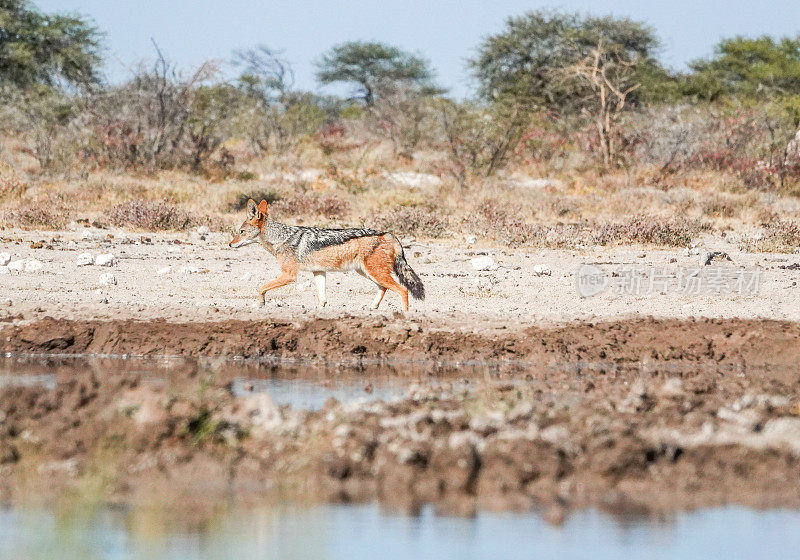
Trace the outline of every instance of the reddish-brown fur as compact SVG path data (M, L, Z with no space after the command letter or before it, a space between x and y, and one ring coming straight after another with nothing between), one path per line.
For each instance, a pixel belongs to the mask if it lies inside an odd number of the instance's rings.
M261 302L264 303L266 292L286 285L295 281L300 270L310 270L316 274L337 270L354 270L376 282L380 288L372 307L379 305L387 289L396 292L401 298L404 309L409 310L409 290L392 278L395 260L398 255L399 244L394 236L390 234L360 236L340 244L323 248L307 255L300 261L295 253L290 250L273 250L268 246L280 263L281 273L279 277L263 285L259 291ZM263 234L268 212L268 204L262 200L254 217L246 220L249 225L259 229ZM240 242L242 235L236 234L231 242L231 247ZM322 289L321 302L324 306L324 278L322 278Z

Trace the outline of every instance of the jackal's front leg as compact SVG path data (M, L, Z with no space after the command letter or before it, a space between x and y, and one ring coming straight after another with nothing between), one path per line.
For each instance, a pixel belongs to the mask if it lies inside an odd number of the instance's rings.
M314 281L316 286L317 291L317 295L320 306L323 307L326 305L326 274L323 270L318 272L313 272Z
M296 266L288 265L283 265L281 269L281 275L277 278L263 285L259 291L260 305L265 306L265 296L266 292L286 285L296 280L298 272L298 268Z

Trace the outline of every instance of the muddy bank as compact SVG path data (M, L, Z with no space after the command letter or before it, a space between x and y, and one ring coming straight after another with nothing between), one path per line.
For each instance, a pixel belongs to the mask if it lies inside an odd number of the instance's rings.
M427 369L406 365L415 378L401 396L384 401L327 402L316 411L277 405L268 394L248 389L237 393L225 367L202 368L190 360L154 367L129 359L122 368L116 360L94 359L83 365L63 365L46 359L49 382L7 383L0 388L0 501L19 502L63 496L123 503L153 501L187 504L278 495L313 501L356 502L375 500L413 512L429 502L442 512L468 516L477 510L541 510L557 524L570 509L594 506L613 512L649 513L730 503L761 507L800 507L800 381L794 368L741 369L736 371L664 364L606 369L530 368L446 380L427 378ZM26 375L42 375L31 360L18 369ZM247 375L257 375L262 366L250 365ZM280 367L266 374L281 375Z
M6 352L208 356L339 360L462 361L470 360L513 361L542 364L583 362L620 364L638 362L716 363L732 367L794 366L800 356L800 324L785 321L736 319L703 319L689 320L644 318L596 323L578 322L564 325L499 328L469 331L448 329L446 325L411 322L402 317L376 318L343 317L292 322L268 320L178 323L161 320L145 321L124 320L110 321L58 320L48 318L28 323L0 325L0 349Z

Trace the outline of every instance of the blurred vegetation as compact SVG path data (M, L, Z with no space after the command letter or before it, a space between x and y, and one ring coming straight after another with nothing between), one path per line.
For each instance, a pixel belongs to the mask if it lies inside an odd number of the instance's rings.
M400 181L420 181L415 172L464 189L477 188L490 178L507 179L522 170L578 186L608 174L621 173L628 186L635 184L667 191L693 174L717 173L730 191L800 194L800 38L738 37L723 39L707 58L692 62L688 71L679 73L659 63L659 40L651 26L626 18L539 10L509 18L501 31L482 40L468 64L478 85L473 99L453 99L436 85L434 69L424 57L384 43L353 41L331 47L316 63L318 83L351 85L353 96L322 95L296 87L293 65L282 51L263 45L236 51L227 62L213 60L191 69L179 69L155 43L153 60L138 65L123 83L108 83L101 74L102 33L80 14L45 14L23 0L0 1L0 158L13 173L0 172L4 201L25 199L29 186L59 178L85 178L97 172L154 176L162 171L179 171L212 180L259 181L261 176L312 165L323 172L293 181L294 196L282 192L278 207L288 214L306 213L336 219L351 208L315 191L331 184L352 195L367 192L383 172L411 173ZM428 223L418 213L407 213L409 230L438 231L446 216ZM553 211L558 216L574 216L573 203L561 201ZM729 212L724 201L709 201L709 213ZM250 191L270 192L271 185L256 184ZM274 168L258 171L256 162L268 162ZM390 208L414 204L397 198Z

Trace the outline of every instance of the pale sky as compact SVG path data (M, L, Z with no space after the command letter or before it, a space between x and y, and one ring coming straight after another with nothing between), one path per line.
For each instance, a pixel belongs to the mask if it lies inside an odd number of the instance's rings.
M626 16L646 22L655 29L663 44L661 60L673 68L684 68L687 61L707 55L720 38L735 35L798 35L800 31L800 0L734 0L715 2L704 0L566 0L558 3L514 0L396 0L392 2L343 0L214 0L34 0L43 11L77 11L90 16L107 35L108 59L105 72L113 82L126 78L133 63L153 57L152 36L168 56L186 70L210 58L229 60L233 50L264 44L284 51L284 56L294 64L299 88L323 92L315 83L313 61L334 44L350 40L380 40L423 55L431 61L441 84L457 97L469 96L473 87L464 63L485 35L501 31L505 18L539 8L556 8L600 15Z

